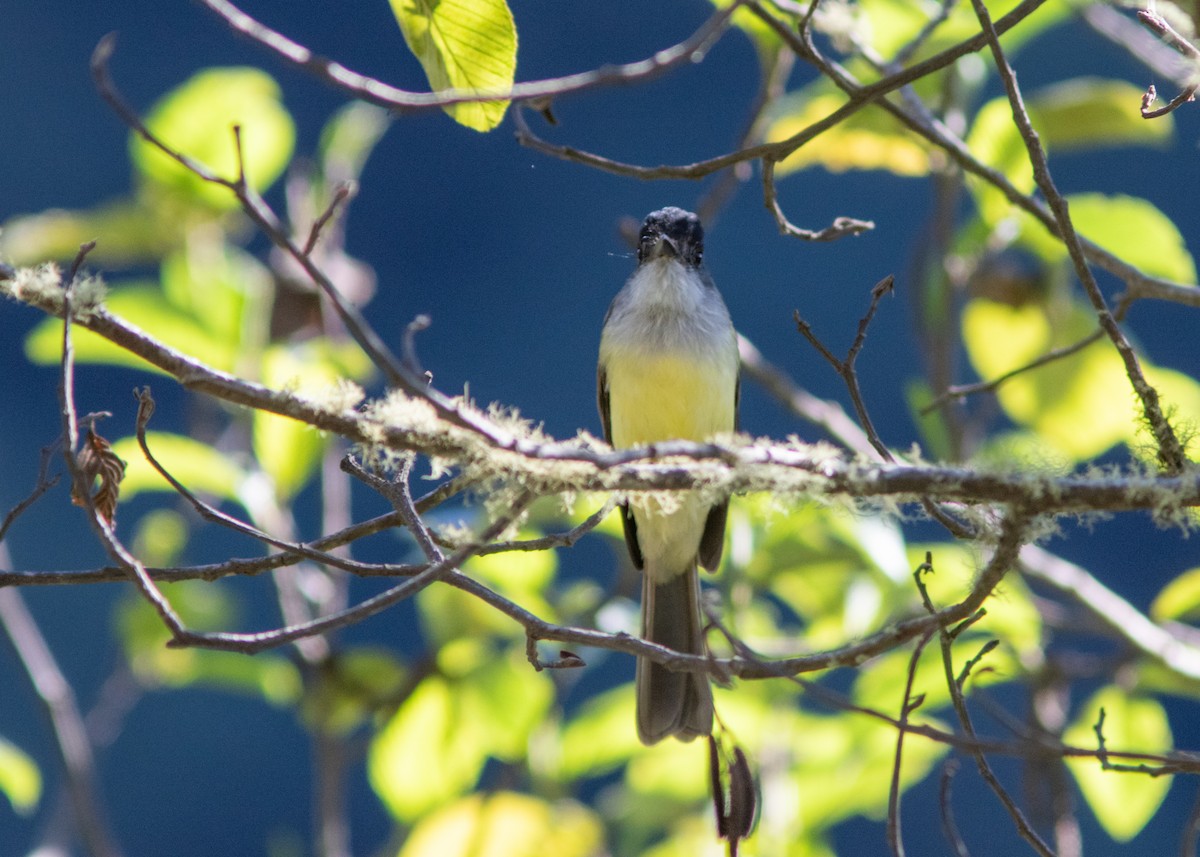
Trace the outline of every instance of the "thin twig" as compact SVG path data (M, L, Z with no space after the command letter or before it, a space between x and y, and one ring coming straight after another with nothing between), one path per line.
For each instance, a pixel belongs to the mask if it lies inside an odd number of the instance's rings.
M849 236L855 236L875 228L874 222L845 216L836 217L831 225L818 230L811 230L796 226L786 216L778 200L775 178L775 158L765 155L762 159L762 174L764 205L772 213L781 234L812 242L821 242L837 240Z
M904 740L910 715L924 703L924 693L915 698L912 694L917 669L922 653L935 632L932 628L918 639L909 660L904 690L898 719L901 727L897 729L896 746L890 784L887 817L887 839L895 857L904 857L905 853L901 828L900 804L901 800L901 772Z
M313 222L307 239L301 252L306 256L310 256L314 250L324 228L329 223L357 192L357 184L352 181L346 181L338 184L324 212Z
M939 790L939 802L940 814L944 835L954 850L955 857L970 857L969 851L958 829L953 812L951 787L953 778L958 771L959 763L955 758L949 758L943 766Z
M97 782L92 747L71 686L59 668L51 651L19 591L9 588L0 588L0 622L48 717L64 769L66 785L78 831L86 848L93 857L119 857L121 851L110 832Z
M1136 15L1141 23L1190 61L1191 71L1190 77L1194 79L1196 75L1196 68L1200 61L1200 50L1171 26L1167 20L1155 11L1147 10L1139 10ZM1184 86L1180 93L1165 106L1158 109L1148 109L1157 96L1154 86L1149 87L1141 105L1141 114L1144 119L1153 119L1169 114L1183 104L1194 101L1200 82L1192 82Z
M753 380L792 414L817 426L837 441L856 453L868 453L871 448L869 438L837 402L820 399L797 385L795 381L780 368L766 359L756 347L744 335L739 335L738 343L743 377Z
M357 410L332 408L286 390L273 390L213 369L170 348L98 307L72 322L95 332L177 378L185 386L230 403L286 416L357 443L399 451L410 450L473 463L465 483L496 477L527 481L543 495L582 491L685 491L701 486L733 492L779 491L782 484L797 492L868 500L885 497L904 502L925 496L938 503L1017 503L1037 514L1062 515L1093 511L1153 510L1160 515L1200 503L1200 472L1186 472L1174 477L1139 473L1059 475L981 472L965 466L850 463L826 447L789 442L668 442L613 451L589 438L566 441L525 438L480 457L479 439L425 418L411 422L389 415L388 420ZM63 312L62 296L45 291L20 296L25 302L59 318Z
M306 622L268 631L249 633L235 633L227 632L203 633L184 631L168 644L175 647L188 646L252 654L309 637L322 634L358 623L397 603L413 596L431 584L445 578L478 550L473 544L460 549L440 562L431 564L422 571L394 587L345 609ZM527 493L514 502L509 513L490 524L478 537L481 544L486 544L510 526L534 497Z
M388 382L430 403L443 419L478 436L495 447L506 448L514 443L513 436L490 420L480 418L475 412L462 407L450 398L435 390L398 360L354 304L347 300L323 271L291 238L280 220L261 197L249 187L239 169L239 179L231 180L217 175L204 165L166 143L149 129L116 88L108 69L108 63L114 49L115 39L111 34L101 39L94 51L91 62L92 75L100 95L135 133L202 180L227 188L236 196L242 209L278 248L293 258L330 301L339 318L351 336L384 374ZM239 131L235 126L235 141Z
M34 487L29 494L10 509L0 523L0 542L3 542L10 528L20 516L47 492L57 484L61 476L57 474L52 477L48 474L50 462L56 451L61 439L46 447L43 447L40 454L38 471Z
M925 69L920 77L942 66L936 63L946 52L900 72L869 84L862 84L844 67L824 57L804 32L793 32L775 17L762 11L756 3L750 2L746 7L755 14L801 57L809 61L848 96L849 102L834 113L778 145L795 143L797 147L868 104L875 104L892 115L906 127L942 150L962 169L998 189L1010 203L1034 217L1053 235L1062 237L1054 213L1038 199L1017 189L1005 175L975 158L962 140L941 122L931 117L915 115L882 96L916 79L912 73L918 69ZM1149 276L1087 239L1079 240L1088 259L1125 282L1129 294L1135 299L1148 298L1164 300L1200 308L1200 289ZM1027 0L994 22L994 30L1001 35L1037 8L1044 0ZM951 49L956 59L963 54L976 51L987 45L986 33L981 33ZM761 157L765 152L746 152L753 157ZM686 174L661 177L692 177ZM774 154L787 156L782 149ZM641 176L654 179L658 175Z
M810 325L800 317L798 310L794 314L794 319L799 331L843 379L860 422L871 445L884 461L895 461L894 456L878 434L868 413L858 380L855 362L865 343L867 331L883 296L892 293L894 278L890 274L871 289L871 299L867 312L859 321L857 332L845 359L838 360L813 332Z
M290 560L271 566L271 570L294 564L300 558L305 558L324 565L355 573L374 567L303 544L275 537L203 501L177 479L162 465L151 451L146 433L149 422L155 410L155 405L149 386L135 390L138 406L135 433L136 439L146 460L195 511L204 519L254 539L281 551Z
M919 410L923 416L952 401L987 392L993 392L1009 380L1031 371L1079 352L1104 336L1104 331L1098 327L1095 331L1072 344L1051 350L1021 366L1008 371L990 380L969 384L951 386Z
M1087 610L1112 633L1135 651L1161 665L1175 674L1190 680L1200 680L1200 649L1151 621L1147 616L1084 569L1035 545L1027 545L1021 549L1019 567L1023 576L1043 582L1068 595Z

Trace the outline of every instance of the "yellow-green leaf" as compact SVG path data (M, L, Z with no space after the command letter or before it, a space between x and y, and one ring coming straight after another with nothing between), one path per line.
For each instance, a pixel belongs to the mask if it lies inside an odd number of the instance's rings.
M547 854L556 857L588 857L602 853L603 829L598 819L590 810L572 801L549 802L530 795L503 791L484 795L474 795L464 798L428 817L415 827L400 853L400 857L540 857Z
M1094 729L1103 708L1105 716L1103 726L1106 748L1110 751L1123 751L1161 755L1173 749L1173 738L1165 711L1157 700L1131 695L1120 687L1110 685L1101 689L1088 700L1064 735L1064 741L1070 745L1095 748L1098 742ZM1098 759L1068 759L1067 763L1095 817L1114 840L1125 842L1136 836L1153 816L1166 795L1171 783L1171 776L1150 777L1146 774L1105 770Z
M35 809L40 799L42 788L42 780L38 766L30 756L7 740L0 738L0 792L6 796L15 811L24 817Z
M118 604L116 623L130 668L139 681L150 687L183 687L202 684L228 691L250 694L277 705L294 704L300 694L302 683L296 666L283 655L267 654L250 658L234 653L168 647L170 636L160 617L144 599L129 595ZM162 585L165 594L188 627L199 630L225 629L235 625L236 604L219 582L184 581Z
M362 391L342 378L339 372L342 362L339 355L326 342L315 340L300 344L278 345L268 349L261 362L261 381L274 388L283 389L331 408L353 407L361 397ZM307 423L257 409L253 416L253 447L258 464L272 479L276 493L281 498L287 498L299 491L316 470L328 439Z
M208 445L189 437L167 433L147 432L147 443L152 454L172 476L193 492L212 495L234 502L238 502L240 488L245 476L244 472L226 456ZM127 437L113 443L113 452L126 461L127 467L121 489L123 499L127 501L140 491L174 491L171 486L145 458L135 438Z
M303 708L304 719L314 728L326 733L344 736L373 718L383 708L390 710L408 675L404 666L393 653L381 648L360 646L343 650L308 685Z
M182 248L164 259L161 269L162 294L172 306L196 320L216 341L236 350L239 362L244 366L257 358L262 341L266 338L270 314L266 305L272 293L271 274L262 263L246 252L219 239L217 233L200 229L198 237L193 234ZM182 347L177 343L167 340L174 347Z
M236 180L241 166L251 187L262 192L278 178L292 157L295 133L292 118L280 100L280 90L273 78L258 69L241 67L203 69L158 101L151 110L145 124L167 145L189 156L223 179ZM130 142L132 159L144 178L159 187L169 188L215 209L229 209L238 206L234 194L225 188L204 181L134 133ZM240 163L233 128L240 127Z
M1134 415L1132 394L1119 357L1107 342L1097 342L1077 353L1007 380L997 391L997 397L1011 420L1034 429L1054 452L1076 461L1088 459L1129 438ZM1086 309L1072 304L1057 306L1029 303L1019 307L976 298L963 309L963 338L972 364L983 379L993 379L1053 349L1076 341L1092 331L1096 321Z
M502 94L511 90L515 76L517 41L515 24L506 0L390 0L392 9L407 44L424 69L432 90L438 92L449 90L470 94ZM497 126L503 118L509 102L504 100L454 103L443 108L456 122L477 131L486 132Z
M547 675L535 672L523 656L523 645L498 656L495 649L468 639L442 648L438 657L439 674L424 679L373 741L369 754L368 771L373 788L396 818L407 823L465 793L475 784L488 757L514 761L524 756L532 730L544 720L553 696L553 687Z
M214 338L189 315L170 306L156 287L145 284L122 285L103 300L106 310L146 332L171 348L201 359L209 366L224 371L232 370L236 344ZM76 325L72 330L76 361L121 366L161 373L159 369L101 336ZM44 365L57 364L60 360L62 341L62 321L48 317L40 322L25 339L25 353L31 361Z
M1030 117L1043 142L1056 151L1129 145L1154 145L1168 143L1173 133L1173 116L1169 115L1160 118L1172 121L1146 121L1140 116L1139 106L1144 90L1126 81L1087 77L1081 77L1063 81L1041 89L1027 103Z
M138 521L134 539L134 553L145 565L164 567L174 565L187 545L189 532L186 518L176 510L168 508L160 508L143 515Z
M1028 194L1035 185L1032 167L1026 149L1012 118L1011 106L1006 98L1000 97L988 102L977 112L965 142L973 155L984 164L1002 173L1016 189ZM1002 192L987 182L973 177L969 179L981 220L992 228L1010 212L1011 204Z
M1200 616L1200 568L1192 568L1175 577L1158 593L1151 605L1150 612L1151 617L1160 622L1174 620L1194 620Z
M854 4L826 4L834 7L845 5L859 10L859 16L865 20L865 26L860 25L860 37L867 41L884 57L889 59L928 25L933 16L940 13L940 5L915 3L910 0L861 0ZM923 44L915 58L921 59L979 33L979 23L970 3L952 4L945 20ZM1023 43L1071 14L1071 6L1066 3L1048 3L1038 9L1038 14L1029 17L1002 37L1003 42L1011 53ZM999 20L1017 5L1020 0L989 0L987 5L993 20Z
M368 775L373 788L393 815L400 820L410 822L469 790L477 780L487 756L484 738L463 706L454 686L444 678L433 676L422 681L371 744L368 762Z
M640 746L633 727L634 695L632 686L625 684L589 699L563 729L558 753L559 771L562 777L569 780L584 776L596 776L614 769L640 751Z
M885 170L900 176L921 176L929 173L930 159L927 148L892 117L882 111L862 110L807 142L777 165L777 175L783 175L813 166L820 166L832 172L852 170ZM846 101L845 95L823 91L828 88L819 84L809 92L792 99L767 128L766 142L777 142L788 139L839 109Z
M1197 276L1195 263L1177 226L1151 202L1139 198L1119 195L1108 196L1096 193L1067 196L1072 220L1078 232L1149 275L1162 277L1185 283L1196 283Z

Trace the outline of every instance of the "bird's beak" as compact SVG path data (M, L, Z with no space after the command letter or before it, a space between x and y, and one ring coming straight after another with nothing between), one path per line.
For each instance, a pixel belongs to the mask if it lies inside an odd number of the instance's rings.
M679 258L678 248L670 237L663 235L659 235L649 255L651 259L662 257Z

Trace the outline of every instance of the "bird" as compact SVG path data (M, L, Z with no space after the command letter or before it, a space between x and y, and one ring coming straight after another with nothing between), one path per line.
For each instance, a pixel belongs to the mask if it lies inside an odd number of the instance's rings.
M597 375L598 404L606 440L617 449L676 439L702 442L737 430L740 383L740 363L736 332L725 303L704 263L704 232L698 215L676 207L666 207L648 214L640 228L636 268L611 303L602 327ZM627 549L634 565L642 571L641 631L644 639L685 654L706 653L698 566L714 572L721 562L729 499L716 500L693 491L667 498L626 499L620 507ZM636 718L639 741L649 746L671 735L684 742L712 734L713 702L708 676L704 672L672 671L641 656L636 665Z

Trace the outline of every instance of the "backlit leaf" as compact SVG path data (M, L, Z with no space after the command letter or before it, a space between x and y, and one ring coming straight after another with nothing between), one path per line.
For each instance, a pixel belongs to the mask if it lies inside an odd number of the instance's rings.
M1167 753L1173 749L1173 738L1166 714L1160 703L1153 699L1131 695L1120 687L1109 685L1100 690L1088 700L1063 736L1064 742L1072 745L1093 748L1099 746L1094 729L1103 708L1105 715L1103 731L1107 750L1155 754ZM1105 770L1098 759L1067 759L1067 764L1096 818L1114 840L1125 842L1136 836L1155 813L1165 797L1172 780L1170 776L1151 777L1146 774Z
M396 818L409 822L465 793L476 783L488 758L515 760L524 754L531 731L544 719L554 693L549 678L531 668L517 649L498 658L494 649L468 639L442 648L439 654L440 674L425 678L372 742L367 769L373 788Z
M222 178L236 180L239 174L238 150L233 129L240 126L241 155L247 181L254 190L263 191L277 179L291 158L295 134L292 118L280 101L280 88L270 76L258 69L242 67L204 69L156 102L145 121L149 129L173 149L183 152ZM136 134L131 134L130 150L135 164L144 177L159 187L170 188L219 209L232 209L238 204L233 192L196 176Z
M1039 89L1027 104L1031 119L1044 144L1056 151L1132 145L1153 145L1168 143L1173 133L1173 116L1167 115L1149 123L1140 116L1139 105L1144 89L1125 81L1081 76Z
M469 790L479 777L487 756L485 736L476 730L451 682L433 675L422 681L371 744L367 771L373 788L393 815L400 820L412 821Z
M981 162L1003 174L1016 189L1028 194L1035 186L1032 167L1026 149L1012 118L1011 106L1006 98L1000 97L987 102L977 112L965 141L972 154ZM1011 204L1000 190L978 178L970 177L967 182L974 195L981 220L989 226L994 226L1010 212Z
M1130 196L1094 194L1078 194L1067 197L1072 220L1078 232L1147 274L1190 284L1197 283L1196 264L1177 226L1150 201Z
M232 370L236 343L222 341L212 336L188 314L179 311L168 304L157 286L143 285L123 285L113 290L104 301L105 308L112 314L143 330L171 348L200 359L210 367L225 371ZM160 373L158 369L132 353L77 325L73 327L72 334L76 358L79 362L122 366ZM31 361L44 365L55 365L60 361L62 341L62 321L48 317L36 325L26 338L24 351Z
M776 171L780 176L813 166L820 166L832 172L843 172L849 170L885 170L901 176L922 176L929 172L930 158L926 147L891 116L880 111L862 110L807 142L778 165ZM826 91L827 87L817 85L807 94L795 97L769 125L765 135L767 143L786 140L840 108L847 101L844 95Z
M1200 618L1200 568L1192 568L1178 575L1162 588L1151 604L1150 614L1153 619L1160 622L1174 620L1188 621Z
M390 0L392 9L407 44L424 69L433 92L452 90L468 93L485 94L504 93L511 89L515 76L517 41L515 23L505 0ZM480 101L448 105L443 109L458 123L477 131L489 131L500 123L508 106L508 101Z
M227 457L209 445L186 436L157 432L147 432L147 443L153 455L167 471L191 491L201 494L213 495L232 502L238 502L238 493L245 476L244 472ZM127 465L122 491L127 500L142 491L175 491L171 486L146 459L135 438L128 437L113 443L113 451L126 461Z
M26 816L34 810L39 802L42 790L42 781L40 771L34 759L5 739L0 738L0 792L6 796L13 808L19 815Z
M547 854L556 857L589 857L603 853L603 826L590 810L572 801L549 802L530 795L502 791L485 795L479 794L464 798L424 819L413 830L400 853L400 857L540 857Z
M1054 452L1076 461L1093 457L1129 438L1134 415L1132 395L1120 358L1107 342L1097 342L1070 356L1013 377L998 388L997 397L1008 416L1016 422L1034 429ZM1062 306L1030 303L1017 307L977 298L965 306L962 319L964 342L973 365L983 379L993 379L1051 350L1074 342L1091 332L1096 322L1089 311L1068 302Z

